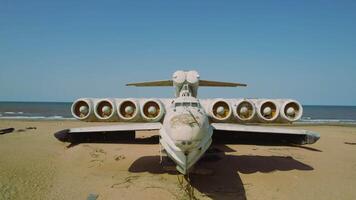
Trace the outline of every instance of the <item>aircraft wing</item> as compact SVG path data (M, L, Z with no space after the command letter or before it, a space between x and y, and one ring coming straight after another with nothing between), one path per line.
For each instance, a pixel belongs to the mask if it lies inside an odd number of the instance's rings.
M245 125L225 123L212 123L211 125L214 130L214 135L227 133L230 134L238 134L240 138L245 139L250 136L254 138L260 139L269 142L274 142L281 141L296 144L312 144L316 142L320 138L319 134L311 131L303 130L299 130L283 128L278 128L265 126L251 125Z
M73 128L69 129L69 132L67 133L75 133L94 132L111 132L130 131L135 131L154 130L159 130L162 126L162 124L158 122L154 123L128 123L116 125L100 126L87 127Z
M142 131L157 130L161 129L162 125L160 122L154 122L152 123L125 123L113 125L101 126L86 127L74 128L63 130L56 133L55 132L55 137L59 140L63 142L71 142L71 140L78 139L74 137L80 136L85 138L86 137L90 137L94 136L95 138L98 134L100 136L101 133L109 134L113 135L114 134L118 135L136 131Z

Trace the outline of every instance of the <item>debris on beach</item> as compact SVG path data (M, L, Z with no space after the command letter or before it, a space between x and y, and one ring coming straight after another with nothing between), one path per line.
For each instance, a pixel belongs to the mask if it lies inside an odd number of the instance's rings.
M99 195L97 194L89 194L87 198L87 200L96 200L97 199Z
M5 129L1 129L0 131L0 135L1 135L13 132L15 129L13 128L7 128Z
M25 129L30 130L36 130L38 128L36 127L28 127Z
M25 127L27 128L17 129L16 132L26 132L28 130L35 130L38 128L36 127Z
M116 155L118 156L114 156L114 160L117 161L118 161L122 160L126 158L124 155Z
M352 145L356 145L356 142L344 142L344 144Z

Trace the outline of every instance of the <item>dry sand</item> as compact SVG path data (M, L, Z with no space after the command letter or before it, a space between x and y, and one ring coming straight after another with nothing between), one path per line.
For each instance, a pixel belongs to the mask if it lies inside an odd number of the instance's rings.
M183 177L171 170L162 168L159 162L159 146L155 144L80 144L67 149L67 144L59 142L53 137L53 133L66 128L84 126L89 123L70 121L36 121L0 120L0 129L12 127L16 129L13 133L0 135L0 199L86 199L89 194L98 194L98 200L107 199L189 199L185 181L181 181ZM195 199L356 199L356 144L356 128L343 126L311 126L303 127L299 126L294 128L312 130L320 133L321 139L315 144L303 147L289 146L271 146L238 144L230 145L215 145L213 149L215 153L202 159L197 166L198 172L209 172L190 175ZM156 134L155 132L140 132L137 137L144 137ZM37 129L25 129L28 127L36 127Z

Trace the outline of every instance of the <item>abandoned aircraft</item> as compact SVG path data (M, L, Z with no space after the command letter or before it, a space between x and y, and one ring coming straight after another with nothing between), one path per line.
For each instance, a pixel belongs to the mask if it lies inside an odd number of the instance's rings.
M89 122L125 122L112 125L67 129L65 135L56 135L57 139L64 142L68 142L72 136L78 133L108 132L123 133L128 131L159 130L159 142L162 148L174 162L178 171L183 174L187 174L207 150L212 142L212 136L223 131L233 134L242 134L246 136L251 134L272 135L276 138L284 137L289 142L302 145L315 143L319 138L319 134L305 130L296 130L266 126L260 124L279 124L295 122L301 118L303 109L299 102L289 99L248 99L244 98L236 99L201 99L197 97L199 87L245 87L245 84L204 80L200 79L199 74L195 71L176 71L173 75L171 80L131 83L126 85L139 87L172 86L175 90L175 98L167 99L154 98L150 99L138 99L130 98L126 99L108 98L99 99L95 98L80 98L73 103L71 108L72 114L76 119Z

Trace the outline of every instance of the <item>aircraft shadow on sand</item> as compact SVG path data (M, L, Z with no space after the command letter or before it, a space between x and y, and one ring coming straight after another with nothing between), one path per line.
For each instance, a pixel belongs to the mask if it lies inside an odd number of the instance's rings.
M251 186L251 183L247 184L243 183L238 173L246 174L250 174L258 172L267 173L277 171L304 170L302 171L314 170L311 166L307 165L288 156L270 156L248 155L226 155L224 151L229 148L224 145L214 145L212 149L217 146L217 149L223 149L222 151L214 152L213 153L209 152L199 161L195 167L195 170L208 169L211 173L207 174L193 173L190 174L190 183L193 188L203 194L213 199L246 199L245 185L247 187ZM166 170L160 163L160 156L146 156L138 159L130 166L129 171L133 173L137 173L148 172L154 174L162 174L166 173L179 175L178 172Z
M247 185L243 183L238 173L249 174L258 172L265 173L276 171L302 170L304 171L313 170L312 167L297 160L289 156L270 156L248 155L228 155L224 152L233 152L234 150L220 143L239 144L277 145L278 144L287 146L304 147L294 145L284 138L277 140L269 135L265 137L260 136L248 137L244 134L239 136L223 133L213 139L214 143L211 147L195 166L195 169L208 169L212 173L204 174L194 173L190 174L190 183L192 187L207 196L213 199L246 199L245 186ZM124 132L117 133L113 132L101 133L103 132L89 133L77 133L68 137L66 130L55 133L56 138L63 141L71 142L68 147L72 147L81 143L96 143L155 144L159 144L159 136L155 135L144 138L135 138L135 132ZM129 169L130 172L135 173L148 172L154 174L162 174L166 173L179 175L179 172L172 170L166 170L160 162L160 156L145 156L139 158L133 162ZM306 150L322 152L321 150L308 147ZM174 163L167 163L169 164L174 166Z

